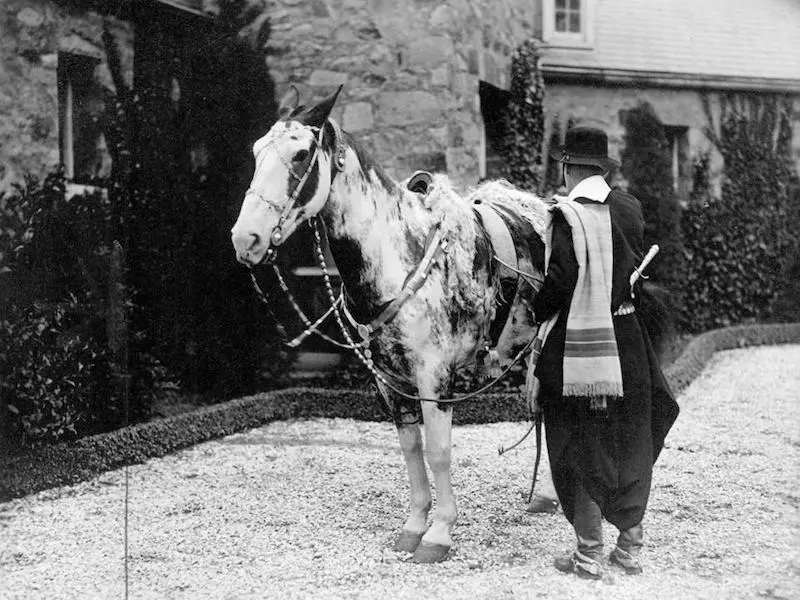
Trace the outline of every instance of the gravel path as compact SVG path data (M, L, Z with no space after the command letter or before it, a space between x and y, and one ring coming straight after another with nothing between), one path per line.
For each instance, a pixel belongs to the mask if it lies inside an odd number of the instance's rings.
M680 398L682 412L658 464L646 522L645 574L631 578L610 567L603 581L590 582L554 572L550 560L573 546L572 532L563 516L526 514L522 495L527 490L534 453L533 443L498 458L496 448L514 442L527 428L522 422L460 427L454 429L454 483L461 512L449 561L422 567L387 549L406 515L406 473L392 425L339 420L279 422L129 468L129 590L131 598L575 598L800 598L800 524L798 478L800 462L800 344L737 350L721 353ZM0 505L0 598L123 598L124 471L120 469L83 484L51 490ZM615 540L614 529L606 527L608 542Z

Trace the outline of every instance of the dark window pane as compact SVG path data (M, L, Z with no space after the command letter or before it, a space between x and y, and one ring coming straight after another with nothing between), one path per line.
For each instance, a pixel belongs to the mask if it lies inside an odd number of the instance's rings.
M581 24L580 15L579 11L570 13L569 26L569 31L571 32L580 33L581 29Z
M555 0L555 6L557 11L560 9L565 9L567 6L567 0Z
M567 32L567 16L565 12L561 11L557 11L555 18L555 31L560 32Z
M61 158L67 177L78 183L90 183L94 178L110 176L110 157L102 130L101 123L105 107L105 91L95 76L95 69L99 61L91 57L60 52L58 56L58 87Z
M570 8L575 11L580 11L581 5L581 0L570 0Z

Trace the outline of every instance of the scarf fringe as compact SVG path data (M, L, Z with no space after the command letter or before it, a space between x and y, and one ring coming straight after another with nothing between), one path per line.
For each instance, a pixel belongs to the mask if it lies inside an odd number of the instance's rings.
M623 391L621 382L602 382L580 383L569 383L565 382L563 389L563 396L568 397L581 397L596 398L600 397L623 398Z

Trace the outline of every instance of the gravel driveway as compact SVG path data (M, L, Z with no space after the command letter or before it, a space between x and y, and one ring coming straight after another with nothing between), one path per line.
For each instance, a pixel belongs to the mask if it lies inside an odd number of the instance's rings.
M129 592L131 598L558 598L800 598L799 473L800 460L800 344L721 352L680 398L682 412L656 468L650 506L646 518L645 574L631 578L610 567L603 581L589 582L555 572L550 565L553 556L571 549L574 537L563 515L531 515L524 511L523 493L527 490L535 450L532 442L500 458L497 445L509 445L527 429L523 422L454 428L454 481L460 512L451 559L437 565L415 565L388 549L406 514L406 474L392 425L341 420L281 422L198 446L129 469ZM119 469L87 482L0 504L0 598L123 598L124 471ZM605 529L609 543L616 538L611 526Z

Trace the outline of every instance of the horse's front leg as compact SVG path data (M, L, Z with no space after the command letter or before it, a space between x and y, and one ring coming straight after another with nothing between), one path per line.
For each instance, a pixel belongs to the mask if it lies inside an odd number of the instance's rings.
M401 449L406 463L410 486L410 514L394 544L394 551L414 552L427 530L427 520L431 505L431 489L424 462L422 437L418 414L414 411L401 413L400 420L396 423Z
M436 492L436 506L432 524L422 539L414 554L414 562L423 563L431 563L443 560L447 555L452 544L451 533L457 518L457 508L452 486L450 473L451 453L452 406L447 406L442 409L435 403L422 401L422 409L425 432L427 461L433 475Z

